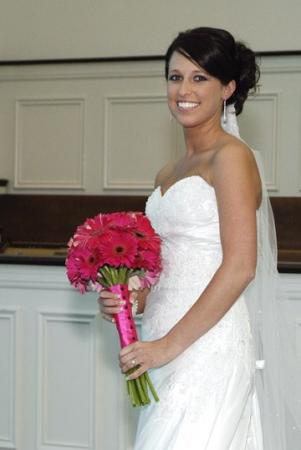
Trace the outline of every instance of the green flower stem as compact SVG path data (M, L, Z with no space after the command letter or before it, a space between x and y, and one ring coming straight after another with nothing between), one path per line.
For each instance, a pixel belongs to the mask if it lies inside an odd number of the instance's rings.
M158 402L159 400L159 398L154 387L148 374L148 372L145 372L145 377L150 390L151 390L151 392L155 401Z
M153 385L147 372L145 372L139 377L133 380L127 380L127 389L131 402L133 406L143 406L149 404L151 401L149 395L149 389L152 394L155 401L158 402L159 398L155 390ZM127 375L133 372L135 368L128 371Z
M136 378L138 379L135 379L136 384L140 397L141 401L143 405L150 403L150 398L149 400L148 393L146 392L144 392L141 382L140 377Z
M130 398L133 406L136 406L137 404L137 397L135 392L134 391L134 387L132 383L128 382L127 383L127 384L129 395Z
M147 394L148 396L148 391L146 379L145 375L144 373L141 377L141 381L143 388L143 389Z
M136 380L131 380L131 384L133 385L135 391L136 397L136 404L137 406L141 406L141 404L143 404L140 393L138 386L136 382Z

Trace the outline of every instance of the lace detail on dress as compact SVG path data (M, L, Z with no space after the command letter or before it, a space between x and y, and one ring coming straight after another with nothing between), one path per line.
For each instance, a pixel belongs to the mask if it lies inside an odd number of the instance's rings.
M147 407L141 415L139 426L136 450L155 448L159 450L181 450L185 447L192 449L230 449L230 441L225 437L221 446L207 446L207 439L213 439L212 428L223 407L233 408L226 402L226 396L239 397L237 389L241 386L241 407L244 408L244 403L252 391L255 368L255 363L248 311L242 295L217 324L174 360L162 367L151 371L151 376L160 398L160 402ZM146 205L146 212L154 228L162 238L162 261L163 269L158 282L151 290L147 300L142 323L142 340L154 340L163 336L180 320L199 297L210 281L222 261L222 249L220 240L219 219L214 188L198 175L182 179L171 186L163 196L159 186L150 196ZM148 447L144 437L148 433L152 436ZM196 440L189 440L193 432ZM175 435L166 433L169 428ZM163 430L161 434L156 429ZM195 424L195 431L191 428Z

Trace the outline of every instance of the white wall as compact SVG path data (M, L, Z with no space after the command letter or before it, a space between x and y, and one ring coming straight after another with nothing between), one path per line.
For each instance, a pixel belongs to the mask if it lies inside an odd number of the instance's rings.
M181 128L170 117L166 103L166 93L162 61L45 65L23 66L0 66L0 178L10 179L9 193L103 194L146 195L152 190L155 174L169 160L178 158L183 152L184 146ZM242 137L255 149L262 153L265 165L267 185L272 195L301 196L301 137L300 133L301 113L301 56L262 57L261 66L262 75L260 93L247 101L242 115L239 119Z
M75 0L0 0L0 60L19 59L98 57L110 56L163 54L170 41L180 30L202 25L222 27L231 30L235 36L246 41L257 51L286 50L301 49L301 35L300 28L301 6L300 0L254 0L250 1L232 0L211 0L210 2L202 0Z
M125 392L124 380L119 370L117 357L119 348L115 327L99 318L95 292L81 296L68 285L63 267L24 266L2 265L0 273L0 367L1 373L0 396L0 450L132 450L137 411L131 407ZM296 330L296 352L301 355L301 274L287 274L282 276L284 288L288 296L286 304L291 326ZM300 443L290 441L286 450L300 450ZM296 397L299 398L300 384L296 388Z
M0 450L131 450L137 411L131 407L126 392L125 382L118 366L119 344L116 329L99 317L95 292L82 296L68 285L63 267L55 267L2 265L0 275L0 371L1 375L0 394Z

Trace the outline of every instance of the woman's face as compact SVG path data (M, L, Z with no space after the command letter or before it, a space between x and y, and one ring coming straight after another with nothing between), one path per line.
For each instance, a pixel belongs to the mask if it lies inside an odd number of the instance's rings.
M209 74L199 66L188 59L178 52L174 52L171 57L169 65L169 71L167 85L168 106L172 114L181 125L188 128L195 127L215 118L220 122L220 118L223 100L230 97L228 90L229 85L225 86L216 78Z

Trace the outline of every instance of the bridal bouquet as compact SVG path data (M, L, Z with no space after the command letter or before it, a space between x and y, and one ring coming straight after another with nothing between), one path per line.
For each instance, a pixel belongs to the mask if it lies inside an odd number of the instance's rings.
M120 295L121 299L125 301L122 311L114 315L114 317L122 348L138 340L136 328L132 313L128 284L132 277L138 277L141 288L149 287L157 281L161 269L160 250L160 239L153 229L148 219L142 212L116 212L108 214L99 214L93 218L88 218L83 225L78 226L74 235L69 242L66 263L68 277L71 284L82 293L92 290L100 292L104 288ZM148 374L147 372L134 380L127 380L127 390L134 407L150 403L149 389L155 400L159 400ZM127 373L133 373L135 367Z

